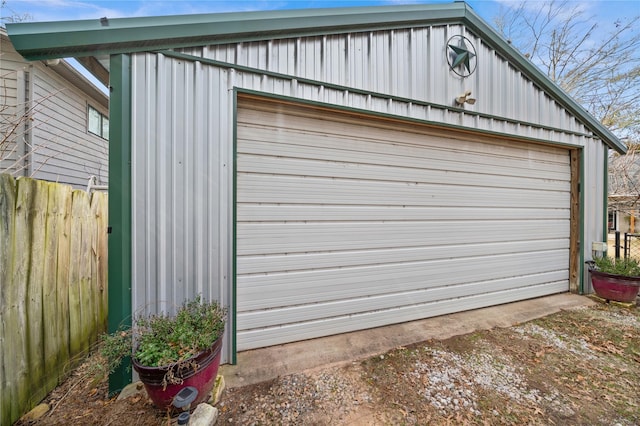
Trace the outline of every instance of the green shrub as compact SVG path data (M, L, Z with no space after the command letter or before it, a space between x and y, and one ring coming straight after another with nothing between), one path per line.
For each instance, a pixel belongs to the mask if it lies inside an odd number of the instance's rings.
M595 269L601 272L611 274L636 277L636 276L640 277L640 265L637 260L632 258L616 259L606 256L608 257L600 257L594 258Z
M126 356L133 356L141 365L152 367L176 364L186 360L211 346L223 334L227 310L219 306L217 302L203 302L200 296L193 300L184 302L174 316L162 314L143 316L134 319L134 326L129 329L121 329L113 333L102 336L99 353L103 359L101 363L104 367L105 373L113 372L121 363Z

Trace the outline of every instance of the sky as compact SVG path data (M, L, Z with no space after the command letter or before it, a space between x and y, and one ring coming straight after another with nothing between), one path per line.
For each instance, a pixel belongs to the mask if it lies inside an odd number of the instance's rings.
M448 3L453 0L274 0L100 0L0 0L0 22L4 23L12 21L36 22L78 20L88 19L134 17L207 13L214 13L292 9L398 5L403 4L436 3ZM580 1L568 0L569 8L578 5L585 12L584 16L591 16L602 28L612 24L617 20L640 15L640 0L584 0ZM520 0L466 0L468 4L486 21L492 25L494 18L503 10L518 4ZM533 6L540 0L529 0L528 3ZM97 84L106 94L106 87ZM95 83L95 79L87 75Z
M3 17L12 16L26 17L28 21L36 22L87 19L131 17L247 11L336 7L373 6L407 4L448 2L450 1L406 0L232 0L105 0L100 1L78 0L0 0L4 6L0 11ZM640 14L640 0L583 0L579 2L571 1L570 3L579 4L592 15L598 19L611 20ZM516 0L468 0L467 3L481 16L490 23L501 7L508 7L514 4Z

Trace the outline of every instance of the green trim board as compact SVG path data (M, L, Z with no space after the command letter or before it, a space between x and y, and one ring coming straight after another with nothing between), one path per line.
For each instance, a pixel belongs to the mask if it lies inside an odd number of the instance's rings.
M579 294L581 295L585 294L584 287L584 270L585 260L584 256L585 248L585 206L584 185L585 169L584 165L585 159L585 148L579 150L580 154L579 155L579 203L580 215L579 213L580 221L580 230L579 251L580 255L579 264L580 275L579 286Z
M608 243L608 149L606 146L604 149L604 161L603 184L603 241ZM608 247L606 253L604 254L608 254Z
M232 349L231 360L231 364L237 364L237 272L237 246L236 242L237 232L237 172L237 112L238 90L234 87L233 98L233 128L232 153L233 157L232 164L232 231L232 263L231 286L232 312L232 333L230 337Z
M122 326L126 327L131 325L132 303L132 268L131 221L132 210L131 197L131 78L130 57L126 55L113 55L110 60L111 66L110 130L109 147L109 224L110 232L108 242L108 331L113 332ZM109 376L109 393L118 391L132 381L128 361Z
M7 28L16 49L27 59L39 60L65 56L92 56L98 54L144 51L209 44L231 43L287 37L323 35L366 30L399 28L413 25L442 24L454 22L465 16L468 6L460 1L452 4L409 5L389 7L361 7L241 12L210 14L166 16L29 23L22 25L7 24Z
M351 8L314 9L152 17L33 23L7 24L7 30L16 49L28 59L33 60L73 56L77 57L116 53L150 51L191 46L320 35L459 23L480 37L528 78L570 112L584 122L587 127L613 149L620 153L626 153L626 146L612 133L512 46L482 19L464 1L445 4L429 4Z

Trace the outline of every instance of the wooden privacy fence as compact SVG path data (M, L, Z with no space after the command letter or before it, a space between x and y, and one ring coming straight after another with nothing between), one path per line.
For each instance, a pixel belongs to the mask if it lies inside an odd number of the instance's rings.
M103 193L88 194L84 191L74 190L69 186L26 178L15 179L3 173L0 177L0 425L11 424L45 397L68 371L73 361L88 350L100 332L106 330L107 311L107 195Z

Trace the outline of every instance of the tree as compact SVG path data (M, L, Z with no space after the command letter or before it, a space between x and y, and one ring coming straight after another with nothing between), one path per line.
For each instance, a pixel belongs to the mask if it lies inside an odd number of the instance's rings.
M544 72L551 79L581 104L595 117L628 145L628 153L623 156L613 152L610 156L609 179L610 204L614 209L632 212L640 200L640 16L621 18L611 22L602 21L588 15L584 3L551 0L547 2L523 2L511 8L503 7L494 21L497 28L503 36Z
M23 175L25 170L28 170L31 156L36 152L47 148L48 144L33 146L29 143L28 135L36 128L46 123L37 119L36 115L45 102L57 94L53 93L43 98L37 99L30 103L11 103L7 94L9 85L7 81L14 72L10 71L0 75L0 173L6 173L18 176ZM37 173L54 155L50 155L40 163L37 169L30 171L31 176Z
M21 15L15 12L8 4L8 0L0 0L0 26L4 26L4 24L9 23L23 22L28 21L32 19L31 15L27 13Z

